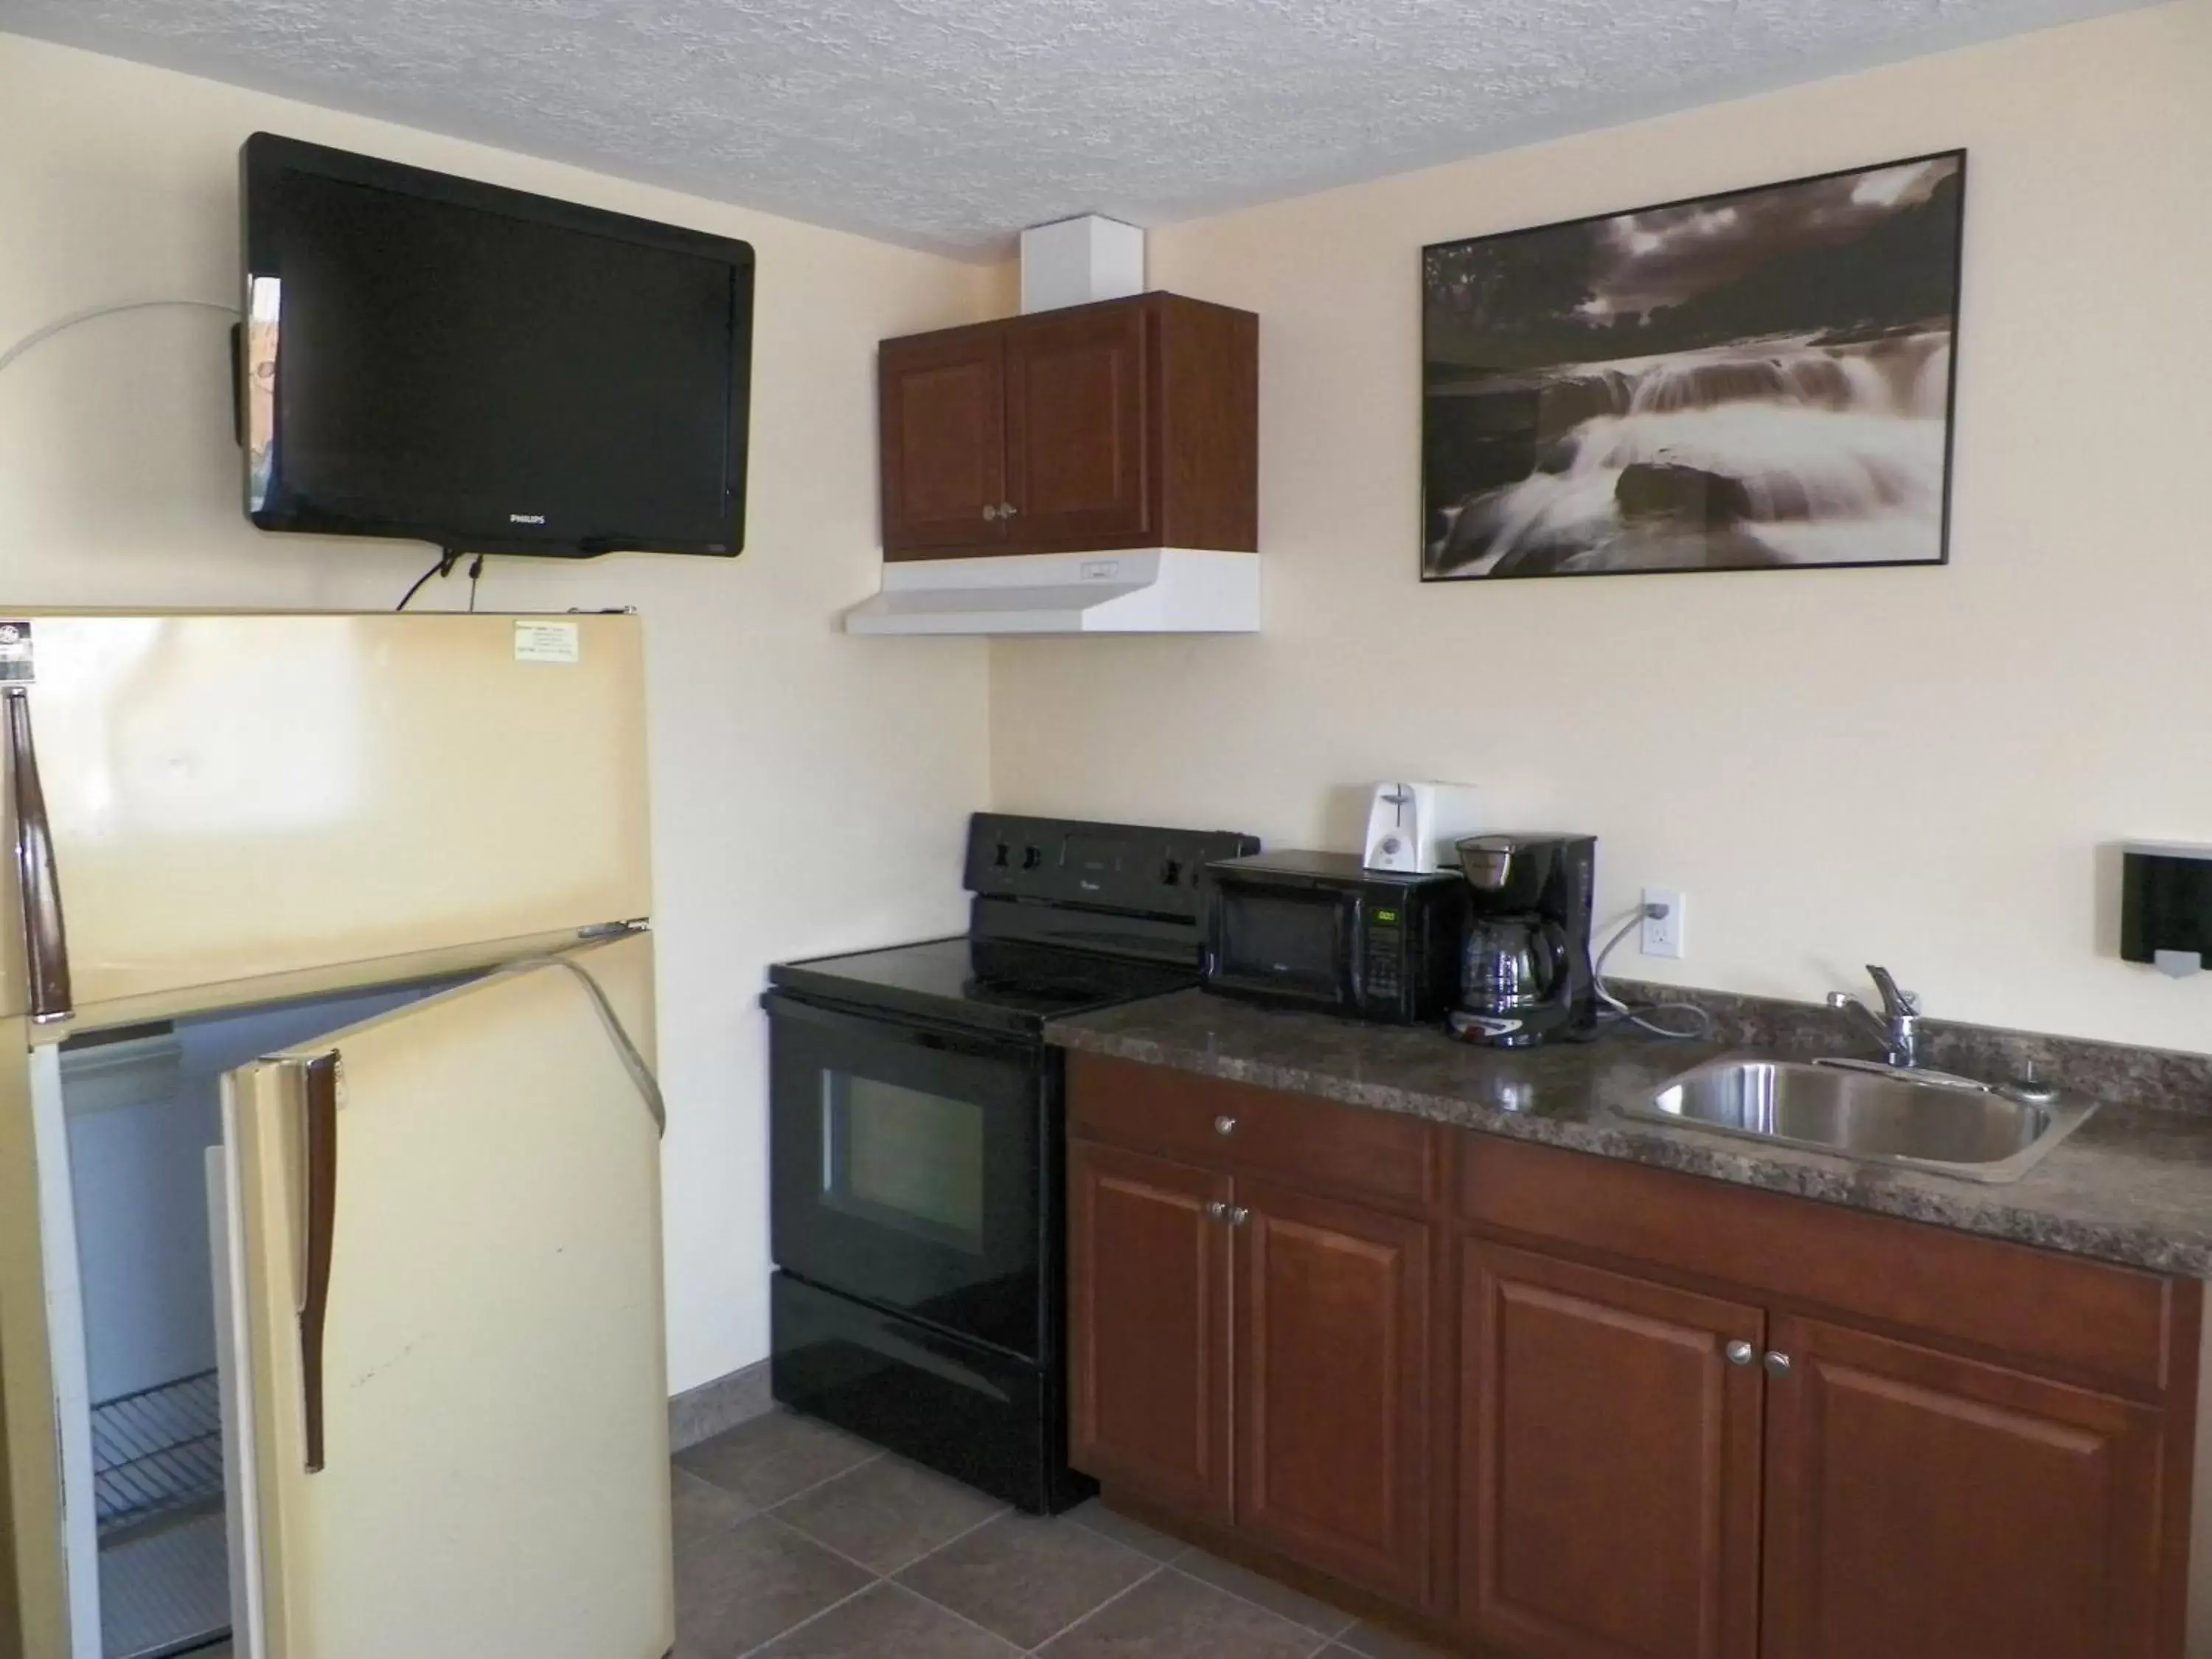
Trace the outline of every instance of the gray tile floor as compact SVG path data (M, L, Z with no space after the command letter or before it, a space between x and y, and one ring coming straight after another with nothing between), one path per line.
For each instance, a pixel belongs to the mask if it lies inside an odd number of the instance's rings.
M754 1420L678 1455L674 1500L679 1659L1010 1659L1026 1653L1064 1659L1437 1659L1440 1655L1091 1504L1052 1521L1032 1518L812 1420L779 1413Z

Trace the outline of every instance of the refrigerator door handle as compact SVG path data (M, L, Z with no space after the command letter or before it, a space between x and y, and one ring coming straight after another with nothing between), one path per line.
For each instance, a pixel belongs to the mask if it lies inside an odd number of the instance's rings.
M324 1350L333 1247L337 1173L338 1054L335 1050L307 1061L303 1068L304 1123L304 1212L302 1220L303 1266L299 1309L306 1469L313 1474L325 1468Z
M20 895L31 1019L37 1024L50 1024L71 1018L73 1000L59 884L46 805L40 781L27 685L16 684L4 687L4 724L15 801L14 854Z

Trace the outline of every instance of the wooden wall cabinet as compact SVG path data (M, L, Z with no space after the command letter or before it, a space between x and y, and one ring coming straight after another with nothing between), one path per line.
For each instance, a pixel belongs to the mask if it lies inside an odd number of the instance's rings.
M1117 1494L1410 1616L1428 1632L1527 1659L2180 1659L2188 1607L2202 1307L2198 1284L1164 1069L1076 1054L1070 1060L1074 1460Z
M1257 319L1250 313L1161 292L883 342L878 352L883 534L885 557L894 560L1164 547L1256 551L1257 469Z

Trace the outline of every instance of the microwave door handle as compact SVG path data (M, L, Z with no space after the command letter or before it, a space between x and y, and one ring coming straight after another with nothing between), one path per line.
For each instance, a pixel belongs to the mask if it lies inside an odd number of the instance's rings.
M31 1017L34 1024L49 1024L69 1019L74 1011L64 921L49 818L39 770L27 687L18 683L4 687L4 726L14 795L14 851L22 924Z

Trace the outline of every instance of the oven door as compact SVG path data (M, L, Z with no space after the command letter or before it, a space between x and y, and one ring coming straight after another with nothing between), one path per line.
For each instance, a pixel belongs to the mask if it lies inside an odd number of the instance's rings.
M1209 912L1209 955L1206 981L1211 988L1285 1000L1348 1012L1358 1006L1358 995L1353 973L1358 896L1340 888L1269 880L1252 880L1218 873Z
M1033 1358L1043 1357L1048 1334L1040 1296L1048 1094L1046 1054L1037 1043L829 1009L772 991L767 1000L771 1022L772 1246L776 1265L804 1280Z

